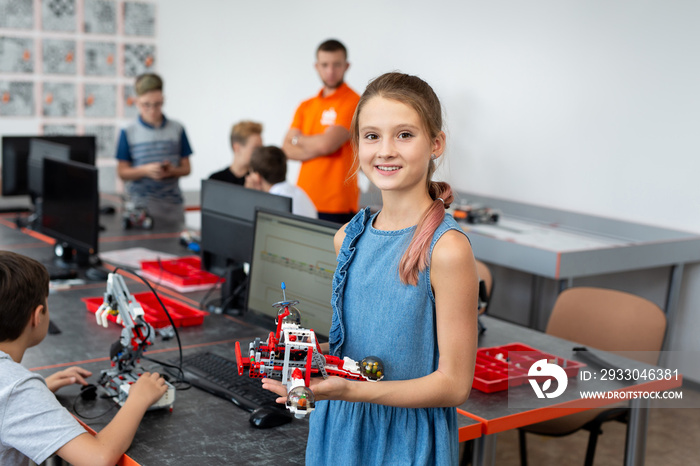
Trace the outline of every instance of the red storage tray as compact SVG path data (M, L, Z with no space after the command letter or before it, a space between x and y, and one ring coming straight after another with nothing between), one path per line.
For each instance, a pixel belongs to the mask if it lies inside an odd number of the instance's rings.
M536 349L521 343L512 343L506 345L487 348L479 348L477 352L474 378L472 387L486 393L491 393L504 390L525 383L528 378L528 371L531 365L538 360L545 359L562 367L569 377L575 377L585 364L575 361L565 359ZM529 352L525 354L510 354L510 352Z
M205 316L209 314L208 312L195 309L167 297L161 296L160 297L177 327L194 326L202 324ZM170 325L170 321L155 296L150 292L143 292L134 294L135 299L140 303L144 311L146 321L157 329ZM82 298L89 312L95 313L100 306L105 301L103 297ZM108 315L108 320L116 322L116 315Z
M160 261L145 261L141 263L142 270L152 276L159 277L160 281L181 287L185 286L204 285L213 285L223 280L216 275L201 269L201 260L199 256L189 256L176 259Z

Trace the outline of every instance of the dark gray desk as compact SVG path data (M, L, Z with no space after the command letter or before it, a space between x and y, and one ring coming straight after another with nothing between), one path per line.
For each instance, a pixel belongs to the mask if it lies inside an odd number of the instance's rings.
M686 232L549 208L468 193L459 193L459 199L464 202L477 203L500 210L502 214L497 225L463 225L471 241L476 258L488 263L532 274L534 278L530 312L530 327L540 328L537 317L542 301L543 279L555 280L559 291L571 285L576 278L662 267L670 267L665 309L670 328L675 317L685 264L700 262L700 235ZM502 290L508 284L500 283L498 287Z
M232 464L303 464L308 428L307 420L296 420L289 424L269 430L254 429L248 422L249 413L224 400L196 389L177 391L173 412L155 411L146 413L127 455L141 464ZM22 362L24 366L47 375L68 366L79 365L93 372L91 380L95 381L101 370L109 368L109 347L119 337L121 330L115 323L105 329L97 324L94 314L88 312L81 298L103 296L106 282L89 282L69 289L51 292L48 300L51 319L61 330L60 334L48 335L42 343L26 352ZM257 336L265 336L268 331L236 318L220 315L208 315L201 326L181 328L180 334L185 354L204 348L233 358L234 340L247 341ZM104 251L137 246L177 254L189 254L178 242L179 232L131 230L120 230L120 216L102 216L101 221L108 229L100 235L100 250ZM52 246L15 228L11 219L4 215L0 220L0 248L15 251L44 262L51 261L53 256ZM146 354L156 359L169 360L177 357L176 339L164 342L157 338L154 348ZM78 385L62 388L57 394L60 401L70 408L79 392ZM114 403L99 399L93 409L79 404L78 410L84 415L95 415L109 409ZM97 431L105 426L117 411L112 409L103 416L85 422ZM130 292L137 293L148 289L139 281L127 280ZM162 292L164 296L173 297L171 293ZM147 369L151 363L143 361Z
M295 420L290 424L265 431L253 428L248 421L249 413L224 400L194 388L176 392L176 400L172 414L166 410L147 412L127 455L140 464L230 464L233 459L240 464L303 464L308 426L307 420ZM111 323L106 329L96 324L94 314L88 313L80 298L98 296L104 292L104 283L60 291L50 295L49 306L52 320L62 329L62 334L50 335L38 346L28 350L23 360L24 366L37 369L44 376L69 365L79 365L93 372L92 380L96 379L101 370L109 368L108 354L111 343L119 339L120 327ZM264 336L267 331L237 319L220 315L208 315L201 326L179 328L185 355L203 348L233 358L234 340L248 341L256 336ZM154 348L145 354L158 360L171 360L178 356L175 339L165 342L157 338ZM85 415L99 414L113 406L112 400L99 400L92 409L78 400L78 411ZM58 392L58 399L70 409L80 389L72 385ZM106 415L85 422L97 431L103 428L117 412L113 408ZM133 294L144 290L144 286L128 279L128 286ZM143 360L144 367L158 370L158 366Z
M308 430L308 420L295 420L290 424L267 430L254 429L248 422L249 414L231 403L194 388L177 392L173 412L157 411L146 413L127 455L141 464L252 464L303 464ZM105 289L105 282L92 282L65 290L53 291L49 297L49 307L52 320L63 333L48 336L41 344L27 350L22 363L45 376L70 365L79 365L93 372L92 380L96 379L100 371L109 367L109 347L120 335L120 327L114 324L105 329L97 324L93 313L88 313L80 298L101 296ZM269 331L237 318L213 314L206 317L202 326L180 328L180 334L185 354L206 348L232 359L235 340L248 341L257 336L264 337ZM179 233L165 231L121 230L119 216L102 216L101 221L108 229L100 234L100 252L133 247L142 247L179 255L190 255L178 242ZM52 259L52 246L15 228L7 218L0 217L0 248L14 250L44 262ZM70 409L76 401L79 412L89 417L109 410L97 419L84 421L98 432L110 421L116 412L111 401L99 400L91 407L75 399L79 392L79 386L69 386L58 392L58 399ZM461 442L481 436L481 422L461 415L458 426ZM157 339L155 347L146 354L161 361L177 358L176 340L164 342ZM148 290L142 283L129 279L126 283L133 294ZM191 305L204 297L205 291L182 296ZM162 290L163 296L178 297L176 292ZM145 368L158 367L144 360Z

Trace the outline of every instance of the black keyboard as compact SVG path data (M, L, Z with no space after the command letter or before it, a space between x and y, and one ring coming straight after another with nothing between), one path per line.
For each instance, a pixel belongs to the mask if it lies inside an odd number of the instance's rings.
M262 388L261 379L251 378L246 374L239 376L236 362L209 352L199 352L190 355L184 356L182 368L185 378L191 385L228 400L240 407L251 412L261 406L273 406L282 410L286 410L283 404L279 404L275 401L278 395ZM169 361L175 365L179 365L179 359Z

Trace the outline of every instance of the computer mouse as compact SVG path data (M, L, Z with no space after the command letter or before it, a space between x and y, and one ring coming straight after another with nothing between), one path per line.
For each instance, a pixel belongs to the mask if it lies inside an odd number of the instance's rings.
M80 393L80 397L84 400L95 400L97 396L97 386L93 384L89 384L81 388Z
M291 422L294 417L288 411L272 406L263 406L252 411L248 421L255 427L261 429L275 427Z

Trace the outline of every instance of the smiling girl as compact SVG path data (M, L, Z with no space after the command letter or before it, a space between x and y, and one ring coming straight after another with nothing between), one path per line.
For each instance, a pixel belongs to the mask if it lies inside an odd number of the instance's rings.
M372 354L384 360L385 378L380 382L355 382L340 378L312 379L311 387L316 398L316 410L311 414L306 456L307 464L456 464L459 450L455 407L467 400L473 376L477 337L477 276L470 243L456 221L444 212L454 198L448 183L431 181L437 159L444 154L446 140L440 103L432 88L418 77L392 72L374 79L363 93L352 121L351 134L360 168L382 192L383 209L373 216L368 208L358 213L334 238L339 261L333 280L333 317L329 341L330 354L359 360ZM265 378L263 386L285 396L284 386Z

